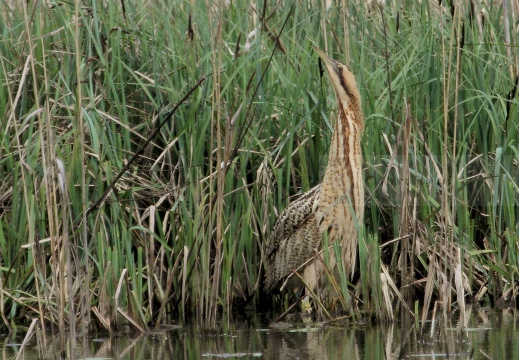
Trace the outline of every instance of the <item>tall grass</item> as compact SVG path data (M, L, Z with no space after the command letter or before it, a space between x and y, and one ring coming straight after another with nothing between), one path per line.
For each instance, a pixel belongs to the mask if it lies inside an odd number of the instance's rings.
M344 276L338 279L346 309L361 309L382 319L395 317L394 310L406 318L418 304L425 318L438 300L446 311L471 299L508 307L516 295L519 264L517 240L518 163L517 34L512 25L518 9L471 1L439 8L432 3L407 2L399 6L324 3L307 0L287 3L239 2L209 6L204 2L113 1L1 3L0 107L2 135L0 139L0 297L3 326L12 330L37 316L42 327L114 330L127 323L141 330L165 321L168 312L184 317L194 316L212 326L221 312L259 303L262 284L261 251L275 218L294 195L320 183L335 115L334 97L328 79L322 74L311 45L316 44L332 56L349 63L359 83L366 123L363 146L367 200L366 224L359 224L359 281L351 285ZM125 171L121 172L182 97L201 79L208 75ZM119 173L123 174L110 192L110 185Z

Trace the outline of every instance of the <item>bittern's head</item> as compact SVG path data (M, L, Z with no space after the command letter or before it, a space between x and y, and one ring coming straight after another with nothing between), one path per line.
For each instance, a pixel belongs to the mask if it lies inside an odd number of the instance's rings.
M338 103L337 105L342 107L345 114L353 112L356 122L363 127L363 115L361 109L360 96L354 76L347 66L339 62L328 57L323 51L316 47L313 47L325 65L336 94Z

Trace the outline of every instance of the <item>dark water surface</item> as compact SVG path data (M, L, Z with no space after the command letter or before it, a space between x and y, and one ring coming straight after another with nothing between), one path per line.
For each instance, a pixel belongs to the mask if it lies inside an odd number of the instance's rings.
M453 315L445 326L441 316L437 316L434 322L430 321L425 324L424 333L420 333L420 324L416 322L406 328L397 322L393 325L369 325L319 324L304 320L291 320L273 327L265 317L255 316L251 319L222 323L220 331L202 331L195 326L174 327L144 335L128 334L99 338L78 338L68 343L66 352L69 359L257 359L470 359L519 359L519 316L512 312L481 309L468 313L468 328L462 333L456 330L458 322ZM59 359L60 349L58 336L38 334L20 353L20 347L23 337L15 339L0 337L1 359L14 359L18 354L20 359Z

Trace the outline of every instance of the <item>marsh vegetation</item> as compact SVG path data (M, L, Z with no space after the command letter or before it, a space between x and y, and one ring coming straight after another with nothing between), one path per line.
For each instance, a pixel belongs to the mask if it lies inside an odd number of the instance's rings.
M352 283L344 276L338 286L342 302L335 306L353 317L384 320L418 316L425 320L433 310L447 315L453 308L464 309L466 302L516 308L519 270L518 168L519 148L517 29L518 9L511 2L471 1L423 2L409 1L367 5L362 1L237 1L211 5L204 1L87 1L68 2L26 1L13 4L0 0L0 255L0 327L10 330L31 325L44 328L87 332L94 329L113 331L126 324L142 331L164 322L168 313L181 320L192 317L205 326L215 326L219 317L246 308L285 306L279 298L262 299L262 248L277 214L296 196L320 182L326 160L335 113L335 99L312 46L348 63L359 83L366 128L362 143L366 200L365 224L360 226L357 278Z

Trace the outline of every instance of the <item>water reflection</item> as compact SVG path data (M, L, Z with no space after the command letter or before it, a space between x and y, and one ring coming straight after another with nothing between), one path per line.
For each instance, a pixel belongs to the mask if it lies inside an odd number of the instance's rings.
M399 323L391 325L347 325L339 323L325 325L301 321L294 321L274 325L269 323L265 316L260 316L223 323L220 331L202 331L196 327L171 328L145 335L126 334L113 337L77 340L68 344L65 352L68 359L213 359L232 358L295 359L519 359L519 333L517 329L518 319L513 312L499 312L481 309L468 314L468 326L462 333L457 329L458 323L451 315L446 321L440 316L425 324L422 333L418 322L406 327ZM61 351L57 337L40 334L20 354L19 350L21 339L6 338L1 343L1 359L12 359L18 355L20 359L59 359Z

